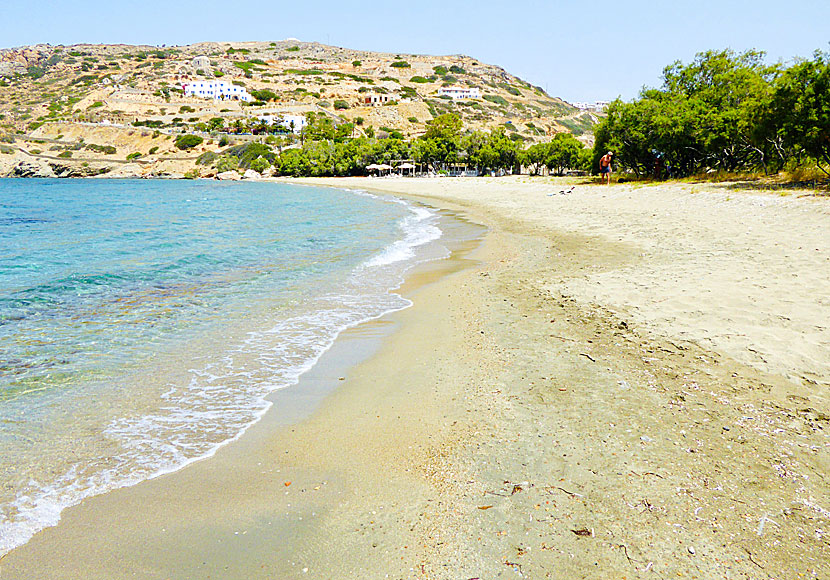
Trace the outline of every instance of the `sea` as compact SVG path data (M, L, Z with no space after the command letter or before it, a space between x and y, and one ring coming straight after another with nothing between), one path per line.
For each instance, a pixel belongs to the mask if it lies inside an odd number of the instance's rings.
M1 555L29 540L36 532L59 521L62 510L89 497L165 474L212 455L220 447L238 438L270 408L269 393L298 383L343 330L411 305L397 291L407 271L424 262L448 257L439 212L409 201L356 191L275 183L166 180L0 180L0 548Z

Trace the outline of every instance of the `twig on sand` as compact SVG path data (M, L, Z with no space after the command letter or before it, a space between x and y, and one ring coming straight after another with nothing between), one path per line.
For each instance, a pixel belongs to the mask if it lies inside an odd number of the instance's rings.
M593 357L588 354L584 353L580 353L580 355L585 357L592 361L592 362L596 362L596 361Z
M570 491L558 486L547 486L543 489L550 494L552 490L559 490L573 497L580 497L580 498L584 497L583 495Z
M634 560L630 557L628 553L627 548L624 544L620 544L616 546L622 549L629 563L633 565L633 563L637 561L635 560Z
M749 549L742 547L744 551L748 554L748 559L754 564L764 570L764 566L760 564L756 561L753 558L753 556Z

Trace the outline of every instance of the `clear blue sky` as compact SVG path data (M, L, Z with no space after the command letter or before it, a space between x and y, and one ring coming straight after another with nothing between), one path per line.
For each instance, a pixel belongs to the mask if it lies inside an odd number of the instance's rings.
M465 54L500 67L571 102L634 98L642 86L659 86L663 67L679 59L689 63L700 50L729 48L739 51L755 48L768 52L768 61L789 60L796 56L809 57L815 49L830 50L830 0L751 1L705 0L590 2L571 0L463 1L439 0L382 1L284 0L155 0L103 2L99 0L0 0L0 48L34 44L112 43L169 45L208 41L278 40L291 37L351 48L400 53Z

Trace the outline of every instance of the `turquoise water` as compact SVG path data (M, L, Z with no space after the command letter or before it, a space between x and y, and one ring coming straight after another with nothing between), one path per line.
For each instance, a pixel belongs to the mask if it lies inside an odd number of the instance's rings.
M35 531L57 522L62 509L87 497L171 471L210 454L242 433L268 409L267 393L291 384L318 359L343 329L409 305L393 291L416 262L445 256L436 212L398 200L334 189L266 183L124 180L0 180L0 446L0 478L7 483L0 492L0 554L28 540Z

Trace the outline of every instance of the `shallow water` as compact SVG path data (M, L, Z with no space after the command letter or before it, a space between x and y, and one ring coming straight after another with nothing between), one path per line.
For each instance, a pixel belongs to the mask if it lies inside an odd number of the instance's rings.
M343 329L409 305L394 291L409 268L422 261L445 257L437 213L399 200L340 190L265 183L123 180L0 180L0 478L0 554L28 540L37 530L56 523L62 509L87 497L165 473L212 454L219 446L235 439L268 408L267 394L291 384L318 359Z

